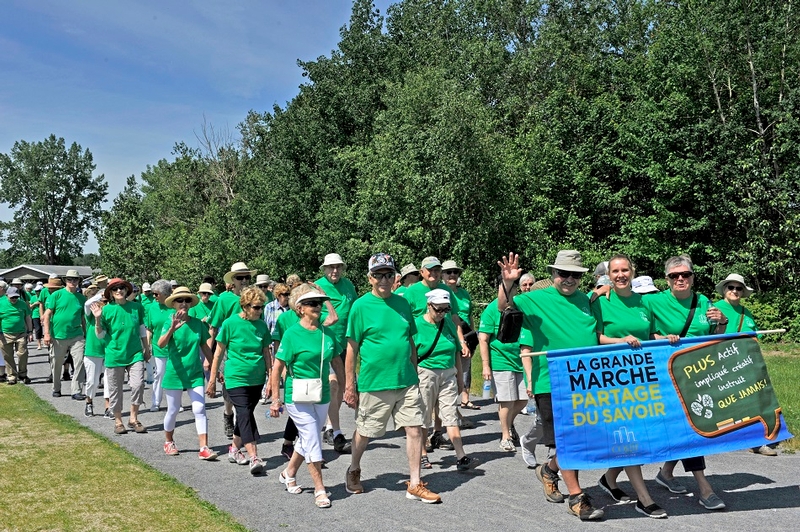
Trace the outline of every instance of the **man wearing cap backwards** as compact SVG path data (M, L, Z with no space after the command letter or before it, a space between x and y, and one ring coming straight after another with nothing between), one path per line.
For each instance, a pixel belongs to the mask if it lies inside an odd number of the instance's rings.
M588 297L579 291L580 277L589 270L583 266L580 253L573 250L561 250L558 254L554 264L547 266L554 283L551 287L514 296L516 289L515 282L522 274L518 255L511 253L500 262L502 282L498 292L498 309L506 308L509 299L523 314L523 327L532 333L532 347L533 352L598 345L598 324L591 312ZM553 418L550 377L546 359L542 357L534 357L532 366L533 390L538 413L543 422L543 436L541 443L549 448L550 461L536 468L536 476L542 482L546 500L557 503L564 501L564 496L558 491L559 469L555 445L554 424L560 421ZM603 517L604 511L593 506L589 497L582 490L578 481L578 471L561 469L562 476L569 491L568 512L585 520L597 520Z
M207 322L210 328L210 337L208 341L209 348L214 348L214 340L223 322L231 316L242 312L242 308L239 302L242 289L250 285L252 278L258 271L250 270L244 262L237 262L232 265L231 270L224 275L224 283L232 285L232 290L224 292L218 296L217 300L214 304ZM233 405L228 398L224 381L222 385L224 408L223 420L225 436L232 440L234 433L234 422ZM219 376L212 375L211 378L217 378L223 374L224 366L219 369Z
M352 304L358 297L353 283L345 276L346 266L340 255L336 253L329 253L324 258L322 268L324 275L315 282L329 298L338 319L333 323L329 323L329 313L327 307L323 306L320 319L334 335L338 346L342 346L342 352L336 354L341 357L343 362L346 355L346 337L348 318ZM342 365L331 365L330 384L331 399L328 411L328 417L323 435L324 442L333 446L337 452L346 454L351 452L351 444L341 432L339 417L339 412L343 397L344 388L339 384L344 382L345 378Z
M71 386L72 399L84 401L85 397L82 391L85 381L85 374L83 362L85 343L85 323L83 319L83 307L86 299L78 290L81 280L79 273L75 270L68 270L65 277L66 287L51 294L47 298L43 318L44 340L45 345L53 345L50 358L51 374L53 381L53 397L61 397L61 384L60 377L66 355L70 354L73 358L74 370Z
M420 478L423 414L423 405L418 386L419 380L415 366L417 355L413 336L417 331L408 301L390 292L396 272L394 259L389 254L377 253L368 260L368 280L373 290L353 302L347 329L348 348L346 358L346 384L344 400L352 408L356 409L356 428L353 438L351 463L347 470L345 487L348 493L362 493L360 461L370 439L383 436L391 416L397 429L404 427L406 434L406 449L411 476L406 493L406 498L436 504L442 499L429 490ZM357 390L355 372L356 360L360 356L360 368Z
M394 290L395 295L403 296L410 286L418 282L420 278L420 273L413 263L409 263L402 268L400 272L400 286Z
M31 382L27 375L27 361L28 357L27 336L27 331L32 330L32 322L29 304L23 300L19 291L14 285L7 289L5 297L0 297L0 347L6 367L7 383L13 385L20 381L26 384ZM14 354L17 354L18 366L15 361Z

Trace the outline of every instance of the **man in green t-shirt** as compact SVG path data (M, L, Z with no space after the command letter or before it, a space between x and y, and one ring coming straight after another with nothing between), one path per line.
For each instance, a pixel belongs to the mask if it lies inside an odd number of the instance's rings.
M591 312L588 298L578 290L582 276L589 270L583 267L581 253L573 250L563 250L558 252L555 262L547 267L553 282L552 287L521 294L514 298L516 287L515 283L524 272L519 266L518 255L511 253L500 262L502 283L498 291L498 309L507 308L509 298L513 298L512 302L523 314L523 328L531 332L531 347L533 352L598 345L598 328L597 321ZM564 496L559 492L557 484L559 467L556 454L554 426L559 420L554 419L551 398L551 384L545 357L535 357L532 370L532 389L537 405L537 412L543 422L543 435L541 443L550 448L550 460L536 469L537 478L542 481L545 497L550 502L564 502ZM562 476L569 491L568 511L582 520L597 520L603 517L604 511L593 506L589 497L582 490L578 481L578 471L561 469Z
M74 367L71 385L71 395L74 400L85 401L85 396L82 392L85 382L85 372L83 362L85 343L84 303L86 299L79 291L81 280L80 274L75 270L68 270L65 277L66 287L52 293L47 297L43 318L44 340L45 345L53 346L50 357L51 375L53 382L52 397L61 397L61 382L60 378L66 356L71 355Z
M419 381L415 367L417 354L413 336L417 331L409 304L404 298L391 293L396 271L394 259L389 254L377 253L368 260L368 279L372 290L353 303L347 328L346 383L344 398L347 405L356 410L356 429L353 436L351 463L347 470L345 487L348 493L362 493L360 460L371 438L378 438L385 434L389 418L393 418L395 428L404 428L406 433L406 448L411 476L406 493L406 498L431 503L441 502L440 496L430 491L420 479L420 469L423 416L423 405L418 386ZM356 361L360 358L358 389L356 387Z
M0 296L0 347L6 367L7 383L13 385L20 381L26 384L31 382L27 375L27 361L28 357L27 336L28 331L32 330L32 323L29 304L22 298L19 290L12 286L7 289L5 296ZM18 365L15 361L15 354L17 355Z
M332 316L325 305L323 306L320 319L329 330L334 333L337 345L342 346L342 353L336 353L344 359L346 352L346 334L349 314L353 303L358 297L353 283L345 276L346 266L341 256L335 252L325 255L322 266L324 275L314 283L330 298L329 302L335 311L336 321L332 321ZM340 426L339 412L343 397L344 387L339 385L346 379L342 370L340 375L336 368L343 370L343 365L330 365L333 370L329 377L331 399L328 411L328 417L323 435L323 441L334 448L339 453L347 454L351 452L351 444L342 433Z
M408 287L418 282L420 278L420 273L413 263L409 263L402 268L400 272L400 286L394 290L394 293L403 297L408 288Z

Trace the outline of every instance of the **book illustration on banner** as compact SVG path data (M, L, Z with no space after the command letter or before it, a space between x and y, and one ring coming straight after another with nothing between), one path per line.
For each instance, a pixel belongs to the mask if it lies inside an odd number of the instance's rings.
M766 366L758 341L748 335L716 342L707 342L676 351L669 360L668 365L673 384L692 428L699 434L706 437L714 437L757 423L763 424L765 439L775 439L780 429L781 410L768 375Z

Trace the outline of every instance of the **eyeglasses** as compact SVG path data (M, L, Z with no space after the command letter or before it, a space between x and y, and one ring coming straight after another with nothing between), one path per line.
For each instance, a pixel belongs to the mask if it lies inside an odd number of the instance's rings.
M253 278L252 277L251 275L236 275L238 276L234 276L234 279L239 281L243 281L245 280L249 281Z
M182 304L185 303L190 303L193 301L189 298L178 298L174 300L174 303Z
M290 296L290 292L282 292L284 293L279 293L278 296L288 297Z
M382 273L371 273L370 275L375 279L378 281L391 280L389 279L393 280L395 276L395 272L386 272Z
M14 297L9 297L8 299L13 302L14 301L18 300L19 298L19 296L12 296Z
M263 309L264 307L264 305L249 305L250 308L254 310L259 311Z
M443 270L443 273L450 275L458 275L462 272L460 270L450 269L446 270Z
M693 276L693 272L689 271L685 271L683 272L679 272L669 273L667 276L669 279L674 280L681 278L684 279L688 279L692 277Z
M582 272L577 272L567 271L558 269L554 269L557 276L565 279L570 277L578 280L582 278L583 274Z
M744 291L744 287L742 286L733 285L729 285L725 288L729 291Z
M326 268L329 268L333 270L339 270L343 269L344 266L340 264L335 264L337 265L327 265Z
M309 300L307 301L300 302L302 306L306 306L314 308L318 308L322 306L322 302L318 300Z
M451 307L444 307L442 308L431 305L432 310L437 313L446 313L451 311Z
M111 292L126 291L127 291L127 288L124 286L118 286L110 289Z

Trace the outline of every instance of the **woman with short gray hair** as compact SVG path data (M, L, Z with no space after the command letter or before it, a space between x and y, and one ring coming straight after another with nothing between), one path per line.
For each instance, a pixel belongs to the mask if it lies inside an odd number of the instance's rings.
M172 287L169 281L163 279L159 279L151 285L151 290L155 298L153 302L148 306L145 318L145 324L147 331L147 341L152 353L155 370L153 378L151 406L149 411L154 412L159 411L162 394L162 383L168 354L168 350L158 346L157 341L170 312L170 308L166 304L166 300L172 293ZM153 341L154 333L157 337L155 342Z

